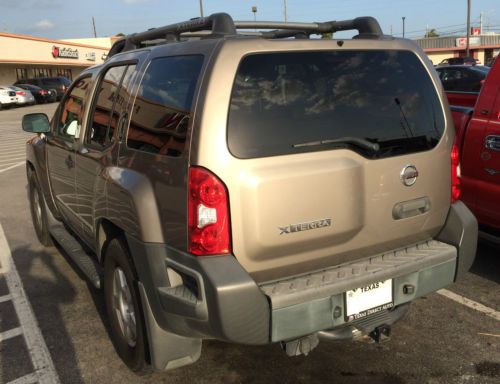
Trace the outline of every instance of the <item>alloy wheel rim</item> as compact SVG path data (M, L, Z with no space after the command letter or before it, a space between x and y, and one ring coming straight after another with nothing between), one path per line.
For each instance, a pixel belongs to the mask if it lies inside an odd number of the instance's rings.
M122 334L130 347L135 347L136 343L136 317L131 292L125 275L122 269L117 266L114 271L113 282L113 306L120 328Z
M38 228L41 228L42 218L42 211L40 202L40 198L38 190L35 187L33 198L33 206L35 215L36 223Z

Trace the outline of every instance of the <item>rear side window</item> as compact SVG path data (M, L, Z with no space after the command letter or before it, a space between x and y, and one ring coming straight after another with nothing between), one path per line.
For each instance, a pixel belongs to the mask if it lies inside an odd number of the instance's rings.
M58 88L62 86L63 85L61 81L57 79L42 79L41 82L45 87Z
M91 145L98 148L106 147L110 142L115 130L117 118L113 113L113 109L118 95L118 89L122 78L128 66L117 66L109 68L99 85L96 99L91 116L91 125L88 133L87 142Z
M143 77L134 105L130 124L127 135L127 144L129 148L159 154L173 156L180 156L185 148L187 130L191 116L193 96L203 63L203 56L199 55L181 56L159 58L152 60Z
M428 74L416 55L408 51L374 51L331 51L271 53L250 55L244 58L240 64L233 87L228 120L228 146L231 153L238 158L253 158L340 148L349 148L368 158L381 158L431 149L437 144L444 131L444 118L438 95Z

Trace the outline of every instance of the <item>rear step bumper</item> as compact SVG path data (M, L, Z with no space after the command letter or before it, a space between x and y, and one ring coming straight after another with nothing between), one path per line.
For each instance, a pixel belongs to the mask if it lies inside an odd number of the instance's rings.
M349 323L345 316L345 291L393 278L393 304L395 308L422 296L435 291L453 282L455 274L457 252L455 247L435 240L391 252L294 278L263 285L262 289L270 299L272 311L271 334L272 341L284 340L326 329L339 327Z
M344 292L370 283L392 278L393 282L393 311L419 297L435 291L453 282L456 277L469 269L474 259L477 239L477 221L462 203L452 204L446 225L437 239L305 275L258 285L233 256L196 257L163 244L144 243L132 237L127 238L147 305L145 309L148 326L160 330L195 339L213 338L237 343L255 345L294 339L323 330L333 330L353 324L344 318ZM159 335L150 340L152 349L161 350ZM367 317L368 323L375 328L384 324L375 324L379 314Z

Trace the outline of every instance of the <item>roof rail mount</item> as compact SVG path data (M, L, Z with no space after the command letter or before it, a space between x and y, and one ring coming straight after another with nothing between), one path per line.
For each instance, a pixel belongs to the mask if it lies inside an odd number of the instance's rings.
M237 30L252 29L274 29L269 31L248 32L248 34L270 39L294 37L301 38L307 37L312 34L332 33L340 31L357 30L359 34L353 38L372 38L377 39L383 37L383 33L377 20L372 17L360 17L350 20L307 23L297 22L255 21L233 21L232 17L226 13L216 13L206 17L196 18L182 22L148 30L143 32L131 34L113 44L108 54L108 58L118 53L129 51L143 47L145 42L157 40L164 42L179 42L181 36L223 37L238 35ZM246 35L242 30L241 34Z

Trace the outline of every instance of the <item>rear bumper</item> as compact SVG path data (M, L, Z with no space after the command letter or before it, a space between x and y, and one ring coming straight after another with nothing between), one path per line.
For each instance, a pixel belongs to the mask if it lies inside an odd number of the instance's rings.
M315 332L344 326L349 323L344 316L344 292L374 282L393 278L393 306L397 307L448 285L469 269L474 259L477 237L477 222L465 205L458 203L452 206L445 226L437 239L318 272L259 286L232 256L194 257L163 244L143 243L132 237L127 238L144 292L144 299L148 301L146 318L153 319L158 328L180 336L199 339L213 338L243 344L257 345L292 339ZM408 291L407 286L414 287Z

